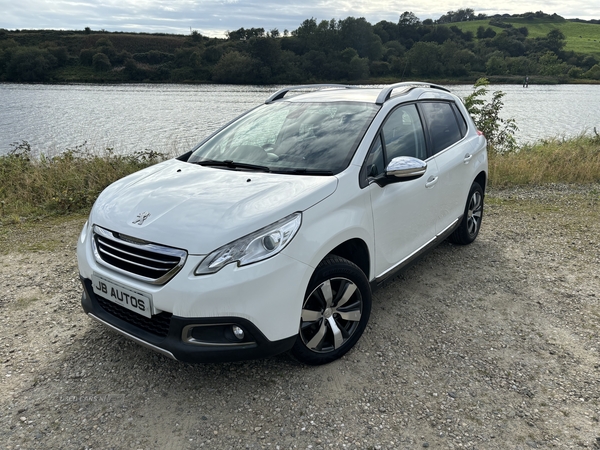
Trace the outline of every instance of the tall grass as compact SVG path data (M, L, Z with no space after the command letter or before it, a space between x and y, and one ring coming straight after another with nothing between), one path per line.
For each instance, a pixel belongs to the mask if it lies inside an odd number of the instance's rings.
M101 191L115 180L165 159L166 155L152 151L137 152L131 155L117 155L109 148L100 153L91 153L85 148L70 149L53 157L44 156L34 157L31 147L26 141L14 146L9 154L0 156L0 222L15 222L27 218L51 215L60 215L88 211Z
M490 182L493 187L504 187L516 185L536 185L550 183L563 183L586 184L600 182L600 136L596 133L594 136L584 135L568 139L555 138L541 141L532 145L525 145L511 152L497 153L492 150L489 156Z
M23 142L14 147L10 153L0 157L0 224L17 223L24 220L57 215L67 215L73 213L87 213L102 190L117 179L166 159L168 155L147 150L129 155L119 155L108 149L100 153L91 153L85 148L70 149L53 157L42 156L34 158L30 144ZM489 150L490 185L494 187L505 187L519 185L538 185L548 183L567 183L584 184L600 182L600 135L583 135L570 139L550 139L502 153Z

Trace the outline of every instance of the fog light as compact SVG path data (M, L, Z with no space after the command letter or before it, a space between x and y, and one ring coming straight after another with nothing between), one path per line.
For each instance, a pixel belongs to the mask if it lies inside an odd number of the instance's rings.
M244 338L244 332L239 326L235 325L233 325L232 328L233 333L236 338L240 340L243 340Z

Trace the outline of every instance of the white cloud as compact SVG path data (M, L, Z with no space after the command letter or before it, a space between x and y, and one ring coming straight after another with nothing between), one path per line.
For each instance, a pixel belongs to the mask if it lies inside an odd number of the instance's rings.
M468 7L474 9L476 13L494 14L499 13L521 13L541 10L547 13L556 13L568 18L599 19L595 2L576 0L565 2L561 0L535 0L525 3L520 0L501 0L494 3L478 0L467 6L460 0L410 0L406 1L392 0L331 0L327 1L317 0L294 1L278 0L111 0L0 0L0 9L4 12L0 17L0 28L13 29L36 29L47 28L66 29L101 28L112 31L138 31L189 34L190 27L210 36L223 36L226 30L233 30L243 27L261 27L269 30L274 28L294 30L305 20L313 17L318 20L343 19L349 16L364 17L373 24L381 20L397 21L400 14L405 11L412 11L422 19L431 18L435 19L448 11Z

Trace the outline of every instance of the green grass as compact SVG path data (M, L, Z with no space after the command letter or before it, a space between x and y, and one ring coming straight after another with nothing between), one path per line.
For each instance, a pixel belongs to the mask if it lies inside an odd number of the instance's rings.
M504 154L489 153L490 183L495 187L505 187L519 185L537 185L551 183L591 184L600 182L600 136L583 135L570 139L553 139L541 141L533 145L526 145L512 152Z
M86 148L69 149L53 158L42 155L39 159L32 155L33 151L27 142L23 142L7 155L0 156L0 178L3 182L0 186L0 223L19 223L25 218L29 219L54 215L64 215L89 211L93 203L101 191L114 181L165 159L166 155L152 151L138 152L131 155L117 155L109 148L99 155Z
M546 19L540 19L528 20L524 18L513 17L502 20L506 23L510 23L516 28L527 27L530 38L545 37L552 29L557 28L565 35L566 41L565 50L579 53L590 54L600 58L600 25L596 24L554 20ZM454 23L448 25L455 25L464 32L471 31L476 36L478 26L489 27L489 20L474 21ZM499 27L491 27L496 33L500 33L503 29Z

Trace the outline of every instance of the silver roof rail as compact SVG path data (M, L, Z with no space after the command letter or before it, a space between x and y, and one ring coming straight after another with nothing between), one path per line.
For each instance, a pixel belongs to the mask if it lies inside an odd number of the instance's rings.
M286 87L278 91L269 97L265 102L267 104L280 99L284 97L288 92L298 90L316 89L317 90L327 88L340 88L357 89L360 87L350 85L332 84L310 84L308 85L301 85Z
M389 99L391 95L393 90L398 88L405 87L411 87L415 88L418 87L426 87L438 89L448 92L452 92L446 88L442 86L430 83L424 82L400 82L384 87L379 94L376 100L376 104L380 105L384 103Z

